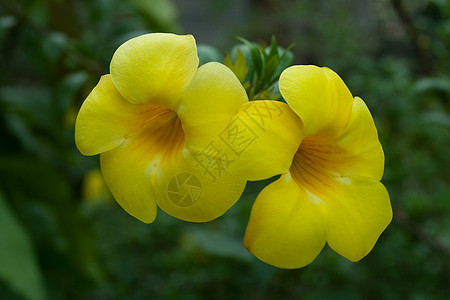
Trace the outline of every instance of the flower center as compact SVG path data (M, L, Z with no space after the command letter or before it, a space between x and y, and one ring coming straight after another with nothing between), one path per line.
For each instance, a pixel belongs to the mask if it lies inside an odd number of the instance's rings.
M334 181L333 179L339 172L339 160L338 158L343 152L328 139L310 137L306 137L302 142L294 157L290 170L291 175L297 184L302 188L307 190L315 195L319 195L323 193L324 189L328 189L332 186Z
M147 105L142 108L131 125L133 129L131 135L128 137L133 148L142 155L152 160L157 159L165 160L173 157L180 153L183 148L185 141L185 135L182 126L181 121L175 112L168 108L159 106Z

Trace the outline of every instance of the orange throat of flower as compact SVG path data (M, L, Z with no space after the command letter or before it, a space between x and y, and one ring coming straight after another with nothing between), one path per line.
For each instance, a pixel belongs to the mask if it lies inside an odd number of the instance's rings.
M294 156L291 166L289 170L292 177L299 187L315 195L320 195L324 189L330 188L334 181L332 177L339 173L339 161L338 156L342 155L342 150L336 146L328 139L322 138L308 137L303 140Z
M166 161L171 159L181 152L185 144L185 136L181 121L177 114L169 108L151 105L141 107L143 108L136 117L136 121L131 124L132 129L127 139L137 153L144 159L146 158L152 160L156 158Z

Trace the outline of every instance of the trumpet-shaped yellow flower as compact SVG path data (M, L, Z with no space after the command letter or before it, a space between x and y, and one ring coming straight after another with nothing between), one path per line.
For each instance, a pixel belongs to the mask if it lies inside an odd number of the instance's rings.
M195 40L191 35L181 36L170 34L155 33L137 37L122 44L113 55L110 67L110 74L103 76L84 102L77 117L75 129L75 139L78 149L85 155L95 155L100 153L101 170L108 186L118 203L130 214L148 224L155 219L158 206L169 214L184 220L198 222L209 221L221 215L237 201L245 187L245 179L233 177L226 168L218 168L210 164L205 169L205 164L217 156L213 153L204 153L208 146L223 130L236 114L240 106L248 101L245 91L238 80L229 69L218 63L208 63L199 68ZM219 171L221 176L214 176Z
M242 155L242 163L236 166L242 174L249 173L258 165L264 165L260 178L282 173L281 178L267 186L258 196L254 204L244 239L244 246L258 258L272 265L284 268L298 268L309 264L319 253L326 243L336 252L352 261L359 261L371 250L382 232L392 219L392 211L388 194L385 188L380 182L384 167L384 155L371 114L362 99L353 97L339 76L330 69L313 66L293 66L283 71L279 82L280 90L289 107L285 103L270 104L273 113L282 114L284 121L275 123L266 117L264 132L257 126L252 126L255 132L260 131L260 146L256 143L248 147L247 152ZM256 101L244 105L246 112L253 111L262 114L269 101ZM243 119L253 115L240 111L237 117ZM253 156L260 150L258 158L248 159L246 155Z

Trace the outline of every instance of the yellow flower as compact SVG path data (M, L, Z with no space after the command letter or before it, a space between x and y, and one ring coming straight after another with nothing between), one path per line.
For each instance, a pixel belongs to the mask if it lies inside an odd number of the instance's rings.
M245 91L238 80L228 68L218 63L209 63L199 67L195 40L191 35L181 36L170 34L155 33L137 37L126 42L117 49L112 58L109 74L102 76L98 84L83 103L76 120L75 139L78 149L85 155L100 155L101 168L105 181L118 203L131 215L146 223L152 222L156 218L157 205L167 213L184 220L198 222L209 221L221 215L237 201L245 187L245 179L233 177L227 170L207 163L216 162L217 153L205 153L212 140L219 135L237 112L240 106L248 101Z
M250 160L243 155L243 163L239 165L239 171L244 173L259 164L267 169L264 175L282 174L280 178L265 188L258 196L253 207L244 239L244 246L258 258L272 265L284 268L298 268L309 264L320 252L326 243L337 253L352 261L358 261L370 252L382 232L392 220L392 211L388 194L385 188L380 182L384 167L384 156L373 120L363 100L352 95L338 75L329 69L312 66L292 66L282 73L279 83L281 93L294 113L289 113L289 107L283 103L270 104L273 113L283 114L281 122L273 122L267 116L264 136L266 146L257 159ZM256 101L244 105L250 110L262 112L261 107L270 101ZM259 152L263 144L248 147L248 154Z
M109 192L102 175L99 169L96 168L88 172L84 178L82 185L82 195L83 199L92 204L106 203L112 200L111 194Z

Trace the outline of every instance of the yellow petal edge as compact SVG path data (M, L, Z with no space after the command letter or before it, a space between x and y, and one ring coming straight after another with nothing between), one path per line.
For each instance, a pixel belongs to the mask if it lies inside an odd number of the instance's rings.
M293 66L284 71L280 79L280 91L288 104L301 120L302 127L290 131L300 132L300 141L298 149L292 156L289 171L264 189L258 196L254 204L244 239L244 246L262 261L281 268L300 268L310 263L319 253L326 242L336 252L351 261L358 261L370 252L381 234L392 220L392 210L388 193L380 181L384 167L384 156L375 125L368 109L363 100L358 97L353 98L345 85L338 75L329 69L312 66Z

